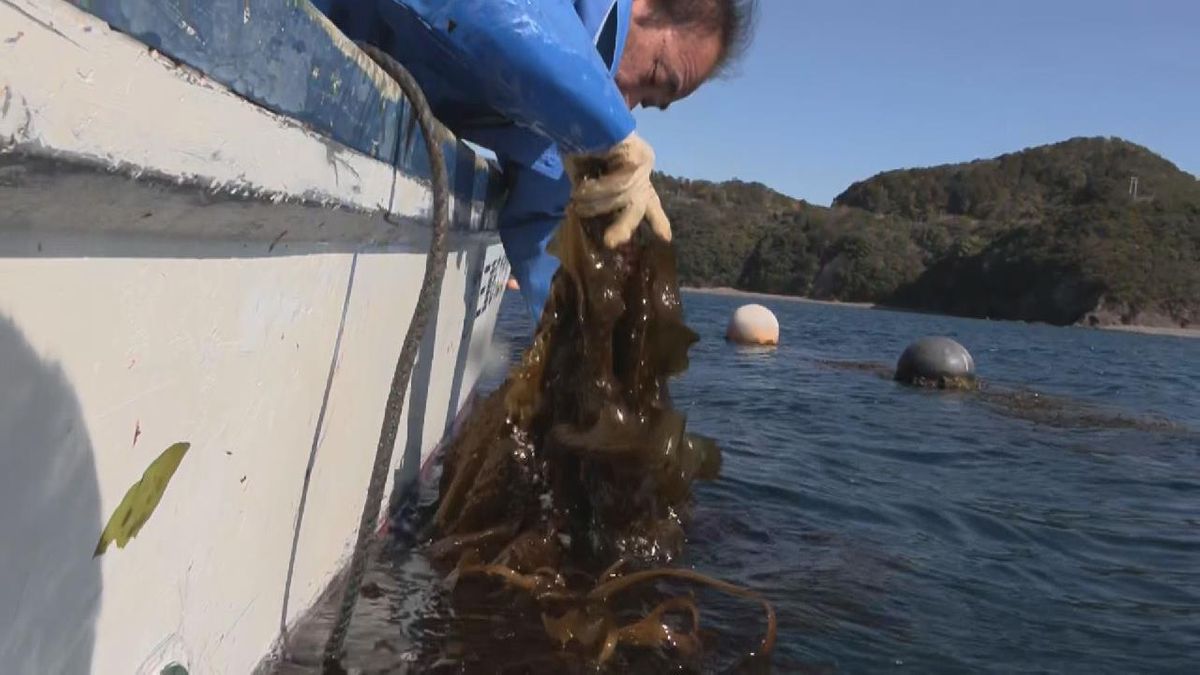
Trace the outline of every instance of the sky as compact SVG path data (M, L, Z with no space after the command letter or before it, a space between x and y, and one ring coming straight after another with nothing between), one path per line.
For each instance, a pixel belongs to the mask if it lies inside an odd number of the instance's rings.
M713 81L667 111L638 110L639 132L655 147L658 169L674 175L697 179L758 181L792 196L825 205L853 182L886 170L973 160L1079 136L1118 136L1150 148L1194 175L1200 174L1200 0L760 0L755 40L731 77Z

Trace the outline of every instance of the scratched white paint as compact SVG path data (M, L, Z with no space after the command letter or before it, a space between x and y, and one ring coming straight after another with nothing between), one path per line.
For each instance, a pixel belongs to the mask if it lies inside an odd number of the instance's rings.
M314 484L336 484L348 474L342 456L350 448L375 451L384 406L362 407L361 390L387 391L400 345L387 336L404 332L416 292L397 294L396 289L417 289L385 256L364 255L358 261L363 288L356 286L343 343L342 354L362 352L388 355L376 360L357 359L339 361L338 375L331 393L325 430L313 472ZM408 444L409 413L418 397L424 396L426 408L420 446L427 453L443 437L464 317L464 285L470 284L465 263L459 265L451 255L441 296L431 381L421 382L415 373L394 451L398 466ZM332 568L349 555L354 541L347 538L341 548L324 545L339 532L354 531L360 512L364 490L354 491L351 496L333 489L310 494L303 525L296 578L318 581L305 584L294 583L293 597L301 600L296 610L311 605L324 586L319 570ZM353 479L366 486L370 471L369 463L359 465ZM471 346L491 341L490 322L488 331L476 330ZM464 361L468 379L473 383L480 371L479 365ZM379 318L393 316L385 332L378 327ZM385 496L391 493L395 476L389 474ZM357 505L352 512L342 504L348 499ZM300 611L294 611L288 619L299 619ZM403 317L395 317L398 306Z
M60 371L80 405L83 437L89 440L100 497L94 513L74 514L93 521L94 529L66 544L77 564L95 564L102 579L90 670L95 673L155 672L175 660L197 673L247 673L277 638L293 524L350 273L352 254L320 254L270 258L181 257L198 251L183 251L180 258L0 258L0 317L10 320L48 368ZM347 559L365 492L391 374L421 278L423 261L419 254L384 252L360 255L302 528L288 619L298 619ZM450 411L451 389L473 279L467 273L484 251L452 256L439 310L431 382L416 382L427 397L420 449L426 455L440 438ZM130 545L89 561L103 522L156 454L178 440L193 443L153 517ZM474 327L459 400L464 401L483 364L478 358L491 334L496 302ZM37 505L5 503L6 491L0 492L0 513L6 518L36 517ZM0 583L13 584L54 569L17 570L1 565ZM71 607L46 607L28 596L22 612L71 612ZM401 425L394 467L399 468L408 436L407 412ZM15 433L24 421L0 418L0 439ZM7 660L5 672L45 672L16 660ZM42 449L50 456L77 445L67 445ZM53 539L61 534L51 529L37 535Z
M0 659L5 673L156 673L173 661L194 673L249 673L279 637L285 578L303 482L331 363L336 363L310 484L286 621L300 617L347 559L355 534L391 376L423 274L424 253L414 245L370 246L357 254L285 239L274 253L233 238L160 240L91 226L136 214L137 200L165 199L162 194L115 178L105 184L113 204L53 209L50 200L71 201L67 182L15 209L0 207L0 440ZM396 182L395 214L421 218L430 206L426 188L361 155L339 150L336 171L320 138L166 62L64 2L7 0L0 2L0 149L14 144L199 180L204 185L238 185L289 200L314 193L345 207L337 224L369 234ZM429 382L416 381L408 399L424 399L419 448L426 457L482 370L499 302L494 298L463 337L482 289L505 281L476 273L501 253L493 240L455 237L439 307ZM130 545L91 559L99 531L127 490L161 451L178 440L193 444L153 516ZM216 233L257 226L285 229L288 218L318 218L302 208L264 217L264 210L216 205L179 213L178 223L197 224L211 211L230 224ZM61 218L61 230L30 230L27 216L35 206L42 219ZM400 469L409 429L407 410L400 428L393 468ZM353 275L340 349L334 347ZM18 203L33 188L2 191ZM453 392L455 368L463 369L460 391Z
M108 29L105 23L65 2L54 0L8 0L0 5L0 148L12 145L41 148L68 155L88 157L116 168L146 168L220 189L236 190L251 194L310 196L344 206L370 210L391 209L397 216L422 217L431 209L429 189L385 164L325 141L286 118L270 114L186 68L176 65L139 42ZM367 59L365 66L377 70Z

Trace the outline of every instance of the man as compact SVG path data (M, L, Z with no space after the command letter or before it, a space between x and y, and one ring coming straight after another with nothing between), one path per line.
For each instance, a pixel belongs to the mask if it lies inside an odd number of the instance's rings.
M499 235L534 323L540 317L558 261L545 250L568 205L584 216L618 212L605 236L605 244L614 247L627 241L644 218L659 237L670 239L670 226L650 181L654 152L636 133L631 110L639 106L664 108L687 96L734 58L747 39L754 0L313 0L350 38L375 44L404 64L421 84L436 116L461 138L495 151L509 191L499 216ZM612 174L571 184L570 169L582 157L605 156L616 169Z

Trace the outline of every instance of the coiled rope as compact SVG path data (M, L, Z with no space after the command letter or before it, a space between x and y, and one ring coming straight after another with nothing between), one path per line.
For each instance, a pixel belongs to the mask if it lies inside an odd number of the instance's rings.
M379 516L381 502L405 401L406 393L434 303L438 302L446 265L449 222L449 176L439 140L437 122L420 86L410 73L389 55L370 44L359 43L359 47L377 63L398 85L409 102L424 138L432 169L433 214L431 239L427 255L424 276L414 311L394 371L371 475L338 616L325 646L323 665L324 673L342 673L345 642L366 568L367 553ZM397 133L397 148L401 134Z

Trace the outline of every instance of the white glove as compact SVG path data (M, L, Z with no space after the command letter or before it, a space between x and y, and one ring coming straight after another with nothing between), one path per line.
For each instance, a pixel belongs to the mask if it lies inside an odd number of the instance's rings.
M607 248L615 248L628 242L643 219L648 221L653 232L667 243L672 237L670 224L650 179L653 170L655 157L653 149L634 132L623 141L606 152L588 155L575 155L568 157L565 165L572 184L572 192L568 208L581 218L590 218L620 211L615 220L604 232L603 239Z

